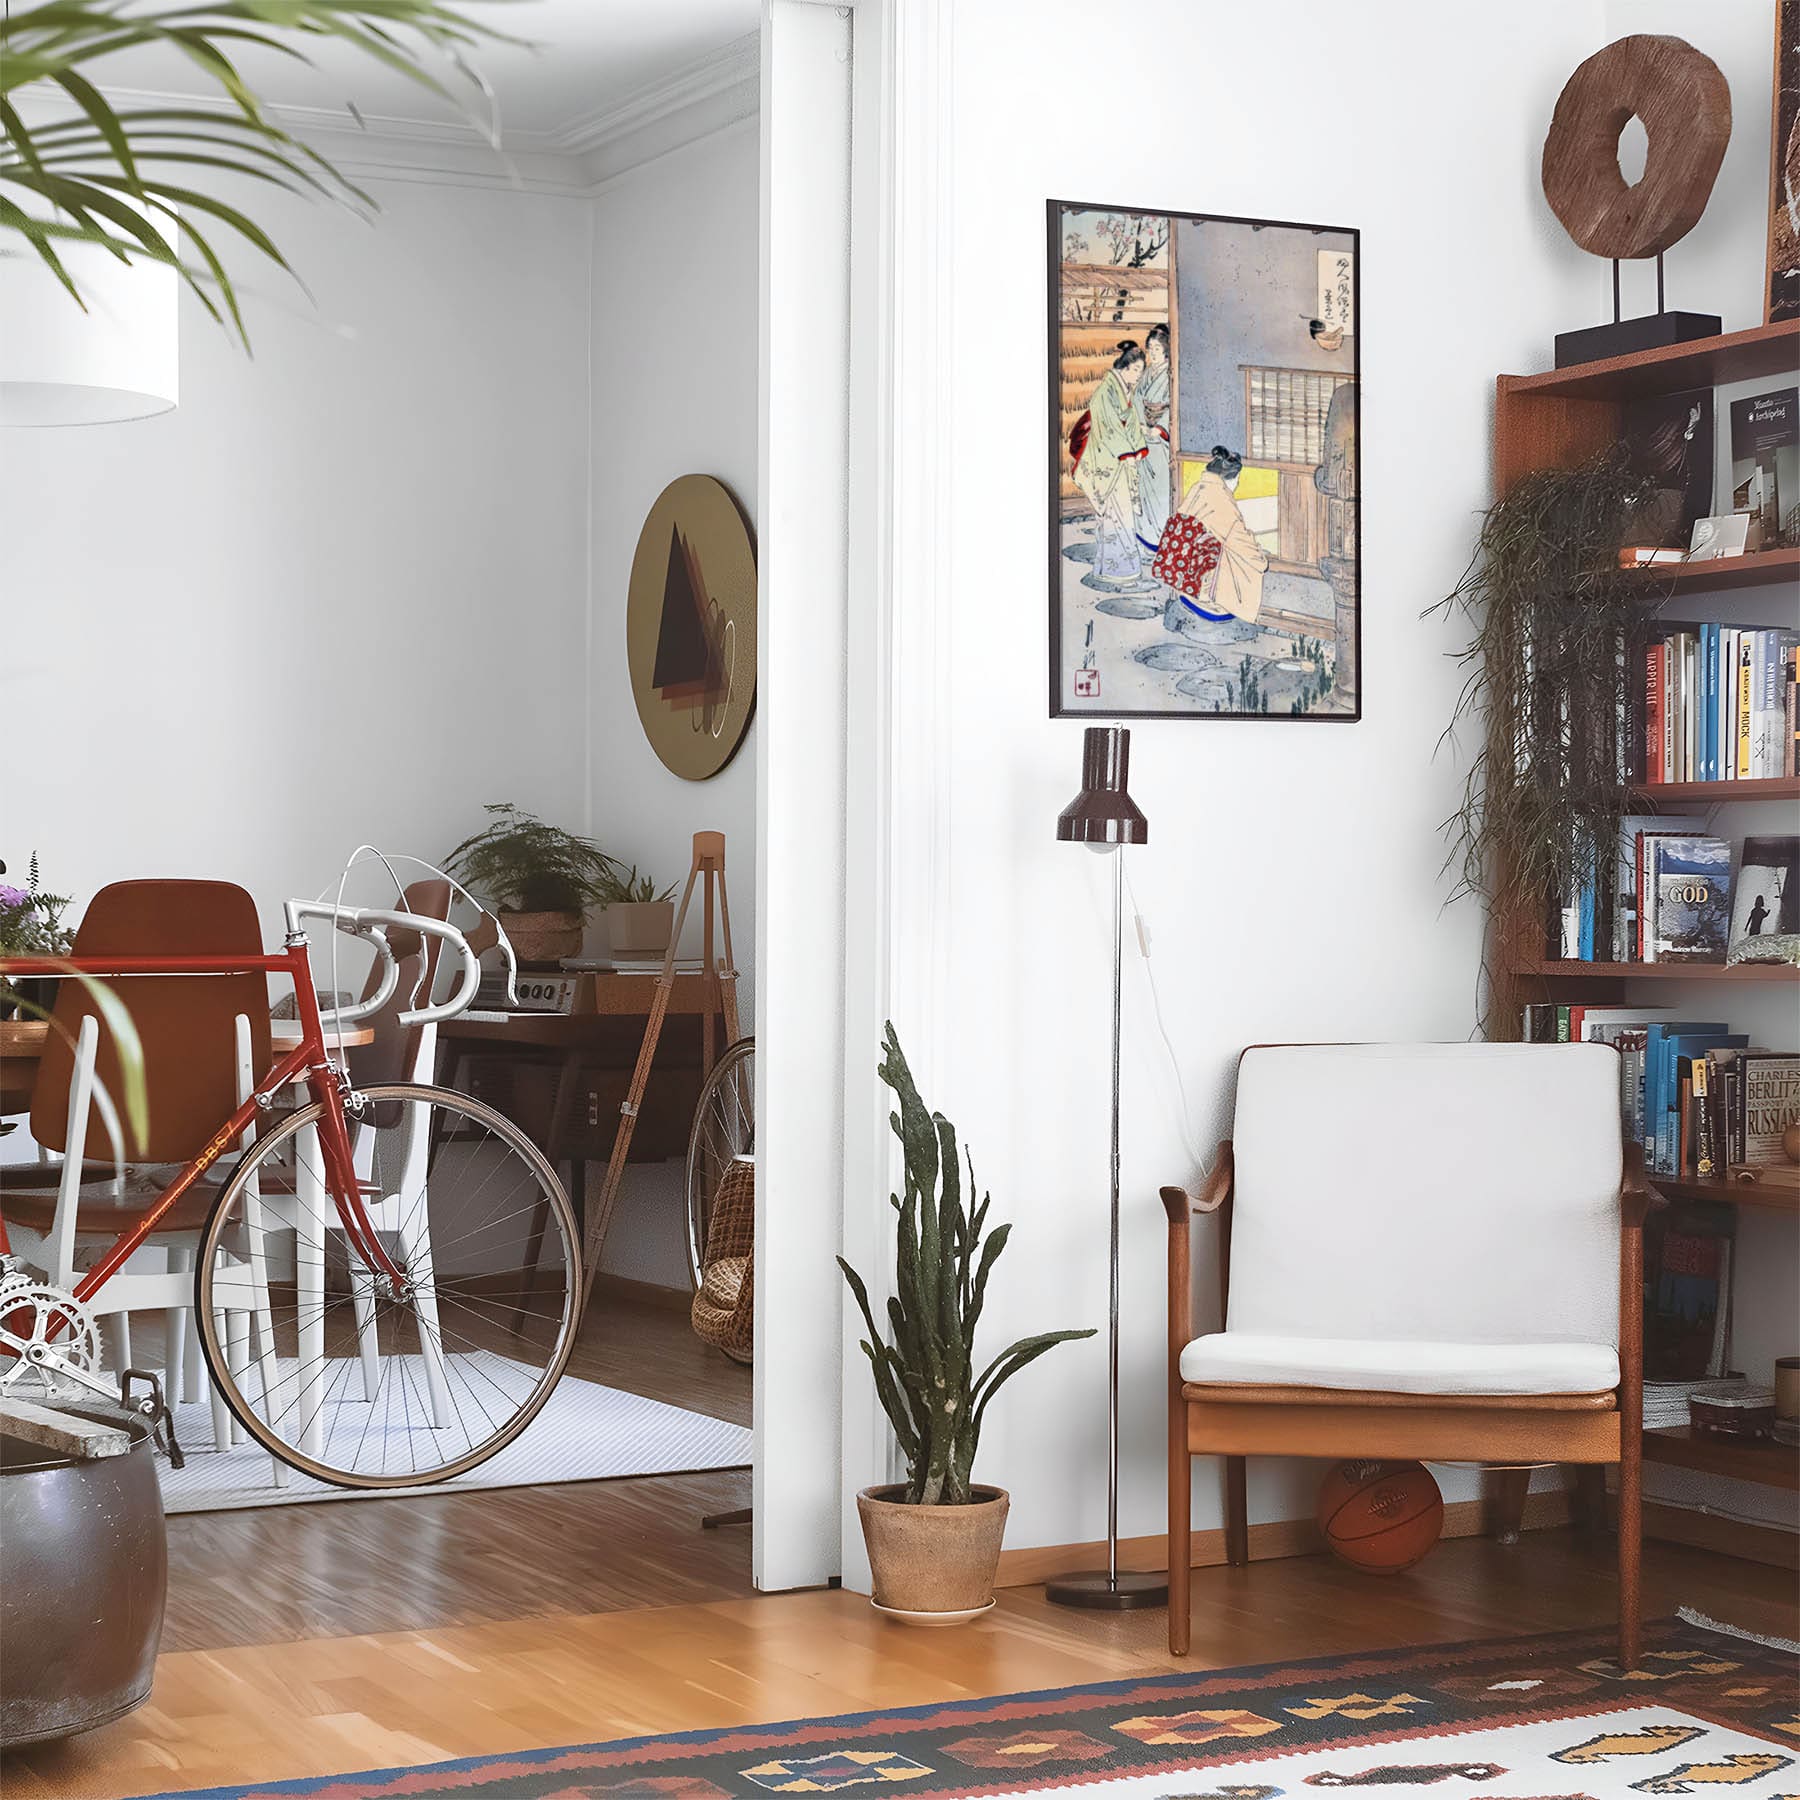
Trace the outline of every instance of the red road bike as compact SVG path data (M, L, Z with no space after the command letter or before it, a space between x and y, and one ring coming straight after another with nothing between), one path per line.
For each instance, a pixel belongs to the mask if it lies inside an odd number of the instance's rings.
M357 1089L327 1047L328 1024L370 1016L393 999L398 961L390 933L435 935L461 966L449 999L400 1011L401 1026L429 1024L467 1008L479 982L479 954L453 925L411 913L288 902L284 949L263 955L0 959L4 975L170 976L275 975L292 979L301 1035L188 1163L156 1172L151 1202L68 1290L38 1280L13 1246L0 1210L0 1391L27 1398L35 1387L76 1386L116 1396L122 1385L99 1374L98 1330L86 1302L126 1267L185 1199L212 1194L195 1247L195 1307L200 1344L213 1379L242 1428L285 1464L345 1488L391 1488L444 1480L473 1469L514 1440L541 1408L568 1364L582 1294L579 1224L550 1164L518 1128L485 1104L428 1083L392 1082ZM316 917L371 944L384 972L372 995L322 1014L311 973L304 920ZM306 1102L290 1109L283 1098L298 1085ZM76 1054L93 1060L91 1027Z

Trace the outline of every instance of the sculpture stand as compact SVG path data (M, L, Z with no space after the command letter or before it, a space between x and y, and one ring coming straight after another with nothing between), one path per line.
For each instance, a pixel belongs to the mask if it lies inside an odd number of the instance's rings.
M1612 259L1613 320L1609 323L1556 334L1554 342L1554 365L1558 369L1719 335L1723 329L1720 315L1665 310L1663 254L1659 251L1655 258L1657 273L1657 312L1630 319L1620 318L1620 258Z

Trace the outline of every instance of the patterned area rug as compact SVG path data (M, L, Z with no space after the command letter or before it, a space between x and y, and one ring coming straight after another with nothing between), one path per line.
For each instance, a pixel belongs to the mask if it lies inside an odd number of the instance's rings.
M1611 1659L1610 1633L1563 1634L1144 1678L901 1711L657 1737L329 1778L207 1790L186 1800L603 1800L747 1800L773 1794L882 1794L940 1800L1023 1794L1088 1796L1093 1800L1299 1800L1334 1788L1435 1800L1605 1800L1682 1795L1794 1800L1800 1785L1800 1666L1792 1651L1675 1619L1649 1626L1643 1667L1627 1675Z

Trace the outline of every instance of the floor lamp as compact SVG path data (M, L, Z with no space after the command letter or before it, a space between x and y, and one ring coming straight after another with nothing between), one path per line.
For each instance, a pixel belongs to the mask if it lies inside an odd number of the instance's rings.
M1107 1564L1103 1570L1077 1572L1046 1583L1047 1598L1059 1604L1092 1609L1123 1610L1166 1604L1169 1585L1165 1574L1118 1569L1118 1444L1120 1273L1120 1143L1123 881L1122 846L1148 843L1148 820L1128 795L1129 729L1117 726L1096 726L1085 729L1081 793L1057 817L1057 840L1084 844L1098 853L1112 853L1113 901L1111 1150L1110 1179Z

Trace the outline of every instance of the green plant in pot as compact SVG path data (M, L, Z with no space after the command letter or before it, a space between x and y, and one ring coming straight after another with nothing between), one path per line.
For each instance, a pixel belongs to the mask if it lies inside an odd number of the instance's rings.
M616 871L611 859L589 840L547 823L509 803L487 804L488 825L452 849L445 867L474 892L494 903L521 964L547 966L580 953L586 910L606 898Z
M984 1234L991 1195L974 1204L973 1162L960 1162L955 1127L941 1115L927 1110L889 1022L878 1072L899 1101L890 1123L903 1148L905 1193L889 1197L897 1215L896 1293L887 1301L888 1337L878 1328L864 1281L841 1256L837 1259L869 1329L862 1346L908 1471L905 1483L864 1489L857 1497L879 1607L914 1623L955 1624L989 1606L1008 1506L1005 1490L973 1484L972 1470L987 1406L1004 1383L1059 1342L1094 1336L1092 1329L1056 1331L1020 1339L977 1370L974 1341L991 1273L1011 1232L1010 1222Z
M625 869L609 859L609 871L602 883L599 897L604 907L603 919L611 952L615 958L659 957L666 954L674 927L674 886L659 890L652 876L640 874L635 864Z

